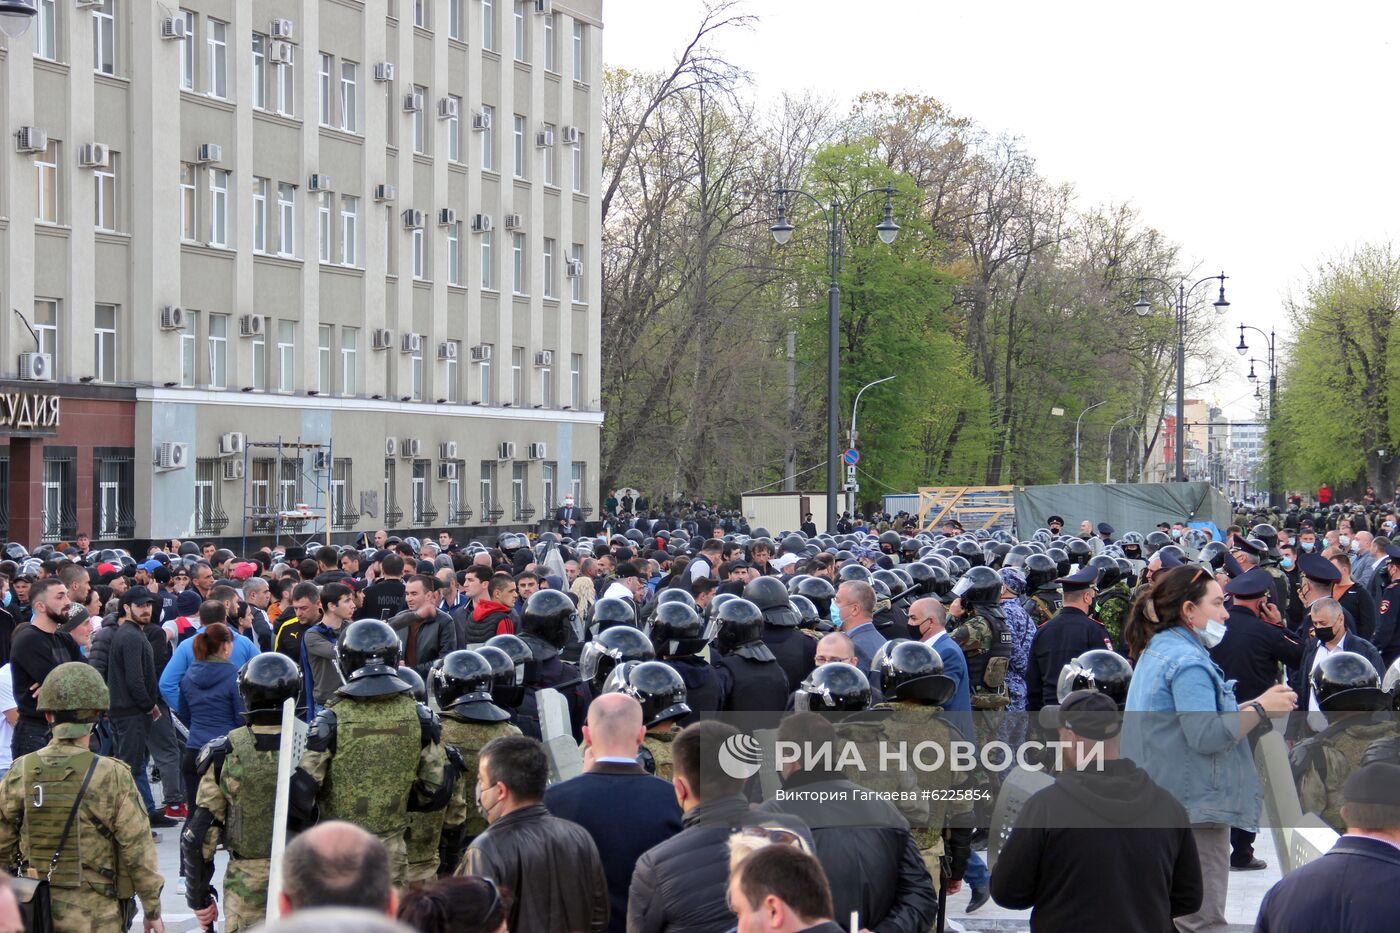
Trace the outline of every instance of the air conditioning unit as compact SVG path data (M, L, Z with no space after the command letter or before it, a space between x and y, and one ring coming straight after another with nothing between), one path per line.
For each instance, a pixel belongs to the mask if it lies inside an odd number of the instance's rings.
M444 460L456 460L458 457L458 445L456 441L447 441L440 444L440 458Z
M18 375L20 379L31 381L54 381L52 356L48 353L26 352L19 355Z
M274 65L289 65L293 63L294 47L289 41L270 41L268 56L270 63Z
M81 147L79 155L79 162L81 166L90 168L105 167L109 166L111 154L109 146L101 143L90 143Z
M548 129L537 132L536 137L536 146L539 148L549 148L555 145L554 132L552 129Z
M425 223L424 214L421 210L408 209L403 212L402 218L405 229L419 229L423 227Z
M576 126L566 126L561 129L562 137L561 137L563 145L576 145L579 141L579 132Z
M542 460L546 458L547 454L547 447L545 443L542 442L538 443L532 443L528 445L527 453L530 460Z
M492 352L492 346L488 344L479 344L471 348L470 354L471 362L478 363L491 361Z
M161 23L161 38L168 40L184 40L189 39L187 23L183 17L165 17Z
M311 174L309 180L307 189L311 192L323 192L331 190L331 181L329 176L325 174Z
M222 476L224 480L229 481L237 480L243 478L245 473L245 462L240 459L230 459L223 462Z
M474 131L484 131L492 129L492 115L488 112L481 112L474 115L472 123L472 127Z
M423 107L423 100L421 95L416 92L410 92L404 96L403 105L404 112L420 112Z
M455 209L447 208L439 209L438 216L438 225L449 227L455 225L457 221L457 217Z
M48 135L44 130L31 126L22 126L15 132L17 151L24 153L44 151L48 145Z
M91 8L103 6L103 0L76 0L76 6L79 8Z
M416 438L403 438L400 442L400 457L407 459L415 458L421 455L422 444L420 439Z
M217 163L222 161L222 145L211 143L206 143L199 146L196 152L195 161L199 163Z
M543 350L535 353L534 363L536 367L548 367L553 365L553 350Z
M482 213L473 214L471 225L472 232L490 232L493 228L493 221L491 215Z
M396 196L396 189L394 185L388 184L378 184L373 190L373 197L376 202L385 202L395 200Z
M507 230L523 229L523 218L520 214L511 213L504 216L504 225Z
M570 278L579 278L583 276L584 268L582 260L572 259L568 259L566 265L566 275Z
M515 446L514 442L500 442L498 449L498 460L513 460L515 457Z
M402 335L400 342L400 350L404 353L417 353L421 351L422 347L422 335L415 333L406 333Z
M170 331L182 331L186 329L189 320L188 312L180 306L167 305L162 307L160 314L160 329Z
M241 432L229 432L221 435L219 445L219 456L229 456L244 453L246 442L246 435Z
M385 350L391 347L393 343L393 330L382 328L373 329L371 347L375 350Z
M458 473L458 464L455 462L439 462L438 477L441 480L453 480L457 479Z
M381 62L374 65L373 74L374 80L380 82L389 82L394 80L395 76L395 65L391 62Z
M385 442L385 455L388 457L393 457L397 455L398 451L398 441L396 437L388 436Z
M271 35L275 38L289 40L294 38L292 21L288 19L272 19L270 27Z
M546 15L552 13L552 0L533 0L533 8L535 13Z
M264 316L253 314L240 315L239 322L240 336L247 337L256 337L264 334L266 328Z
M459 115L459 101L454 97L449 96L439 100L438 105L438 113L440 118L445 119L456 119Z
M161 442L156 453L154 464L157 469L164 471L187 468L189 456L189 444L181 442L167 442Z
M451 341L438 343L437 356L439 360L456 360L458 357L458 343Z

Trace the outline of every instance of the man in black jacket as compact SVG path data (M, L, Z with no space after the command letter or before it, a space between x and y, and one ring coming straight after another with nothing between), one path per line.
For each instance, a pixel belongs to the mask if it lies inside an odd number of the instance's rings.
M1071 693L1060 707L1047 707L1040 721L1045 728L1057 731L1065 747L1066 766L1052 785L1034 794L1020 811L1015 827L993 866L990 883L992 897L1002 907L1031 910L1031 931L1078 929L1092 916L1094 928L1108 930L1169 930L1173 918L1198 911L1204 894L1200 866L1187 814L1181 804L1129 760L1118 757L1121 716L1112 700L1098 691L1084 690Z
M1072 575L1055 580L1063 589L1063 602L1061 610L1034 634L1025 679L1027 691L1027 710L1035 711L1056 699L1057 680L1064 664L1086 651L1097 649L1113 649L1107 630L1088 615L1088 608L1093 605L1099 571L1092 567L1086 567Z
M1310 637L1304 641L1300 665L1290 672L1289 685L1297 695L1297 712L1288 719L1287 739L1294 740L1304 738L1311 733L1323 731L1328 725L1312 689L1312 671L1323 657L1339 651L1348 651L1365 657L1376 670L1378 677L1385 677L1386 670L1379 652L1366 640L1349 631L1346 612L1339 602L1328 596L1313 602L1309 608Z
M417 573L409 579L406 585L407 609L389 620L403 648L403 663L415 669L426 681L435 662L457 648L456 630L450 616L439 608L435 577Z
M145 800L153 826L174 826L174 820L155 808L146 774L154 721L162 716L156 668L151 643L141 628L149 622L157 598L144 587L135 586L121 596L119 626L111 639L106 679L111 696L110 716L114 739L113 756L129 765ZM178 780L178 770L166 780Z
M407 608L404 583L402 577L405 565L403 556L390 552L379 562L384 575L366 588L363 603L358 618L388 619Z
M842 927L835 923L830 890L821 865L816 859L793 846L771 845L750 854L741 861L730 876L729 902L734 905L740 930L762 929L774 933L844 933Z
M938 896L905 817L890 803L881 799L862 799L865 790L839 773L821 767L803 768L798 760L783 766L783 787L794 799L769 801L761 807L765 812L786 813L808 824L816 845L816 854L830 882L836 916L845 918L857 911L863 928L879 933L925 933L935 921ZM797 744L797 748L832 748L834 756L839 752L837 733L830 721L815 713L798 713L784 719L778 730L778 741Z
M37 691L46 676L61 663L83 660L80 650L71 635L59 631L60 625L66 621L70 601L64 585L56 578L48 578L34 583L29 592L32 620L17 629L11 645L10 663L12 668L13 694L18 713L11 745L14 759L44 747L50 741L50 730L43 714L36 710Z

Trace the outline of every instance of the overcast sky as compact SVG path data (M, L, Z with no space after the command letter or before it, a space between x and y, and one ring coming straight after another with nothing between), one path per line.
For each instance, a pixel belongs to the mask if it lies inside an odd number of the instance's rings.
M1241 322L1267 329L1283 325L1282 302L1319 263L1364 242L1389 238L1400 200L1389 169L1400 145L1393 109L1395 49L1390 38L1400 26L1400 5L1375 3L1129 3L1076 0L958 4L904 0L853 3L830 0L749 0L743 9L760 17L752 31L723 34L717 45L753 77L753 91L760 99L810 89L844 105L866 89L931 94L990 130L1020 135L1048 178L1073 184L1082 204L1129 200L1145 219L1179 244L1202 276L1224 270L1231 309L1220 329L1220 346L1235 347ZM699 21L700 0L604 0L604 56L609 65L637 68L666 67ZM1215 393L1233 417L1248 417L1254 408L1244 362L1231 350L1236 369ZM1262 359L1262 339L1250 331L1246 337Z

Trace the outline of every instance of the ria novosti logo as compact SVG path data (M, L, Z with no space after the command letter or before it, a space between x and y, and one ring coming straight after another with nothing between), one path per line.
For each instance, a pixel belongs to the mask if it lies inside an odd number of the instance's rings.
M723 772L730 777L739 780L747 780L759 772L763 757L762 745L755 737L746 733L737 733L725 739L718 752L718 761Z

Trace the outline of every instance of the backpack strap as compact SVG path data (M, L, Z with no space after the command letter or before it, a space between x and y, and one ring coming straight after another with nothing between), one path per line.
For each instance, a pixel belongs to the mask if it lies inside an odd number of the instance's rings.
M62 852L69 836L83 797L85 796L96 768L98 757L95 753L91 757L90 762L65 824L56 849L51 859L50 865L45 880L51 880L51 875L60 862Z

